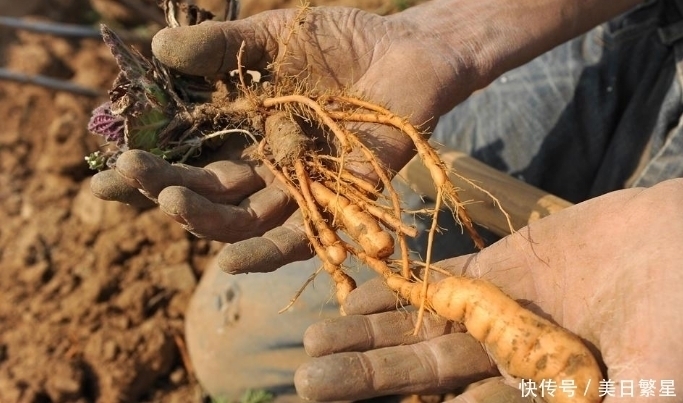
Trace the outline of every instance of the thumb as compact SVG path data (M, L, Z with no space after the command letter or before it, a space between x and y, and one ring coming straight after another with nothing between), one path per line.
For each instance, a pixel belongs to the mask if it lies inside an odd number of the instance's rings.
M198 25L164 29L158 32L152 40L152 52L162 63L185 74L201 76L213 76L229 72L237 68L237 57L241 44L245 42L244 54L242 56L242 65L250 69L262 70L273 60L277 53L279 32L289 19L290 10L278 10L274 12L263 13L246 19L226 22L206 22Z

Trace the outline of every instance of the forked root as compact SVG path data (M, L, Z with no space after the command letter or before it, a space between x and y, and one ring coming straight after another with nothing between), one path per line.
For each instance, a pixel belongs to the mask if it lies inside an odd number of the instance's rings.
M457 190L448 177L448 172L438 155L416 128L384 108L350 97L331 97L339 109L327 110L319 100L301 96L279 98L263 104L272 106L295 102L312 111L307 117L327 128L341 144L340 155L323 158L310 150L299 155L288 165L276 165L264 158L265 164L285 183L302 210L306 232L313 247L323 262L323 267L335 281L338 301L342 302L355 285L341 267L349 253L385 279L390 288L419 309L415 334L419 331L425 312L432 312L450 320L462 323L470 334L484 345L502 371L516 377L537 382L552 381L559 385L571 383L581 392L574 397L561 393L546 398L551 403L579 402L595 403L600 401L598 386L602 374L595 358L578 337L523 308L492 284L482 280L451 276L435 283L429 283L435 233L438 229L437 218L443 204L451 208L478 248L484 246L457 194ZM437 191L424 263L411 264L407 257L407 250L402 242L403 256L398 260L389 259L394 250L393 233L401 239L404 234L414 234L401 220L402 210L396 193L391 186L389 172L381 165L380 160L355 134L346 129L345 122L373 123L395 128L409 136L424 164L428 169ZM352 148L357 150L373 168L380 182L388 192L389 207L380 205L378 192L366 183L349 179L351 174L345 170L344 157ZM422 281L413 275L410 265L423 269ZM344 242L335 234L341 230L351 239L351 243Z
M429 171L436 188L441 188L448 206L454 211L459 221L474 242L476 247L480 249L484 249L485 243L474 227L472 220L468 215L465 208L459 199L456 188L448 178L447 170L435 150L431 147L426 139L418 132L416 128L404 119L394 114L390 111L378 105L352 97L342 96L335 96L330 98L338 102L344 102L371 111L370 113L337 111L330 112L330 116L335 119L350 122L356 122L375 123L393 126L409 136L415 147L422 161Z
M304 218L306 233L313 248L323 262L323 267L335 281L338 301L342 302L352 287L350 278L341 268L349 252L386 277L398 270L406 280L412 276L412 268L405 236L417 236L415 229L402 222L401 217L403 212L398 194L391 183L391 174L378 157L355 133L347 129L345 124L351 122L372 123L397 129L409 136L438 188L437 206L433 213L433 224L430 230L424 271L429 272L434 237L437 227L436 221L442 203L446 203L455 213L478 247L484 246L457 195L457 191L448 178L445 166L428 143L413 125L382 107L351 97L341 96L316 99L303 95L288 95L266 98L261 101L262 108L278 110L265 119L265 140L261 145L260 157L277 178L284 182L298 204ZM316 122L330 133L337 142L338 155L324 158L309 148L312 143L290 115L295 109L305 120ZM379 205L380 194L375 186L357 178L346 169L345 158L352 150L357 150L365 163L369 164L387 194L389 206ZM399 242L401 256L398 261L388 259L394 252L393 234ZM344 243L336 234L338 230L344 232L358 247ZM325 107L331 98L338 105L334 111ZM425 314L425 301L420 306L420 319ZM264 151L269 147L270 155Z
M280 170L271 162L264 158L262 161L269 169L273 175L285 185L292 196L296 201L302 213L304 228L308 239L315 252L323 262L323 267L332 278L335 284L335 294L338 301L342 304L350 292L354 290L356 286L355 281L341 269L341 262L345 261L346 254L345 250L342 250L343 258L335 254L340 250L338 248L328 249L327 246L341 246L341 242L334 231L329 230L321 217L316 215L317 209L311 210L308 202L299 187L284 173ZM266 143L264 139L259 146L259 153L263 154ZM332 249L332 256L328 253Z

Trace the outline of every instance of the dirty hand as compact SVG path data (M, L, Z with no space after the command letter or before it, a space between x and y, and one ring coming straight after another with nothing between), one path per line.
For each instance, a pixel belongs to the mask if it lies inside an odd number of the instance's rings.
M654 380L653 396L663 396L667 393L679 394L683 379L683 342L678 335L683 323L677 307L683 305L683 271L680 263L683 259L683 210L679 207L683 196L683 179L674 179L648 189L631 189L619 191L582 203L538 221L476 254L443 261L437 264L455 274L487 279L532 311L557 323L583 338L606 367L604 391L612 389L603 402L635 401L643 390L640 380ZM428 317L419 336L409 336L416 317L405 312L394 311L369 315L350 316L315 324L307 330L304 341L308 354L317 357L297 370L296 385L300 396L317 401L352 400L399 393L443 393L495 374L495 367L481 346L454 324ZM367 314L395 308L396 301L389 291L377 292L376 286L360 287L348 296L345 311L357 314ZM521 393L500 381L472 387L455 401L472 402L496 401L493 396L521 399ZM629 385L633 387L633 399L629 401Z
M267 12L242 20L162 30L153 38L152 50L160 61L184 73L209 76L223 75L237 68L236 58L241 45L245 43L242 65L247 69L266 72L269 65L278 60L280 74L302 77L310 87L321 93L342 89L387 107L425 130L430 130L438 117L471 93L477 85L477 80L466 76L473 69L457 53L431 32L421 28L425 23L418 17L401 16L384 17L349 8L313 8L302 14L296 9ZM168 214L196 235L228 243L220 261L224 271L233 272L272 271L289 262L311 257L299 218L291 215L297 208L281 184L261 167L235 159L216 162L202 168L169 164L143 151L128 151L119 158L116 170L97 174L93 181L93 192L101 198L139 204L140 194L129 189L139 189L153 200ZM387 166L399 170L415 152L408 137L393 130L375 128L365 134L364 141L382 151L380 156ZM456 77L465 83L455 88ZM448 54L452 56L434 58L433 54ZM357 174L365 175L360 167ZM290 37L292 27L297 30Z

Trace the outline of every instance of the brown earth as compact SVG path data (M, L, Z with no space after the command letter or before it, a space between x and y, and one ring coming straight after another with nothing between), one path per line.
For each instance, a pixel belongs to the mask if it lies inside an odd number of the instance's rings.
M5 80L0 82L0 258L0 403L95 402L202 402L202 393L185 364L182 331L184 310L202 269L220 245L193 237L156 209L140 211L124 205L97 200L89 193L90 172L83 157L98 148L99 140L85 130L90 111L106 97L95 98ZM0 65L13 71L43 75L102 90L108 89L117 71L112 57L99 39L70 38L0 27ZM121 5L130 2L105 0L24 0L0 3L0 15L28 16L40 20L95 25L100 21L136 28L136 32L153 33L159 25ZM362 6L381 14L405 6L401 0L330 0L311 3ZM266 9L298 4L298 0L244 0L243 16ZM155 13L154 1L136 1L150 12Z

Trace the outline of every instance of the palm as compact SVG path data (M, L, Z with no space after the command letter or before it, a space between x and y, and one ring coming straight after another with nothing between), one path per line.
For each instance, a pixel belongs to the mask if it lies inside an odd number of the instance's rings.
M649 190L633 189L619 192L575 206L570 210L545 219L483 251L466 265L464 273L490 279L513 297L525 301L533 301L529 308L553 320L580 336L599 353L608 370L607 378L612 380L679 379L680 354L671 354L680 350L681 342L670 329L681 327L680 316L675 316L671 308L683 302L683 297L679 291L683 273L680 269L680 251L673 246L683 237L683 227L677 224L672 226L669 218L676 216L676 206L662 201L678 190L669 183Z
M463 89L457 93L443 84L449 82L454 69L446 61L427 56L435 49L424 50L419 31L408 31L405 19L384 17L349 8L325 7L306 10L293 9L265 12L246 19L227 23L206 24L196 27L167 30L156 36L153 45L154 52L161 61L184 72L201 75L223 74L237 69L237 55L243 40L245 45L241 63L245 68L264 72L270 70L281 76L294 77L314 94L338 93L343 91L386 107L428 132L433 128L439 115L447 111L446 104L451 105L468 95ZM400 169L413 154L412 145L408 138L393 130L374 130L366 139L371 146L383 148L383 161L391 168ZM186 34L185 29L194 29L201 42L182 40ZM193 57L179 58L179 54L187 53Z
M390 108L397 114L408 117L415 125L427 122L425 130L434 124L443 88L437 84L438 74L419 78L413 71L424 67L417 42L388 31L406 28L389 19L347 8L315 8L303 14L298 10L282 10L263 13L248 19L225 23L211 23L165 30L156 35L151 46L160 62L187 74L211 76L225 74L237 68L237 56L243 41L245 50L240 58L245 69L265 71L269 68L282 75L299 79L313 95L344 91ZM238 183L224 180L231 177L234 166L208 165L205 169L172 166L138 153L121 156L117 168L118 174L131 186L139 188L157 201L163 210L195 234L226 242L236 242L264 234L271 243L254 240L248 247L271 247L263 256L281 256L280 260L262 266L272 270L290 261L311 256L302 237L301 221L294 217L285 221L296 205L283 192L282 185L268 173L255 168ZM364 125L355 127L364 143L376 150L381 150L380 159L389 168L400 169L414 153L412 144L408 137L395 130ZM94 180L97 194L106 199L116 199L117 195L106 194L118 177L105 173ZM356 173L376 180L367 165L353 165ZM286 231L278 230L278 237L267 232L283 224ZM432 66L429 71L451 71L444 67ZM405 40L389 43L386 38L394 36ZM228 246L226 256L231 256L234 246ZM223 261L240 261L233 256ZM404 97L407 92L421 96ZM302 25L297 18L304 14Z
M438 264L456 274L488 279L529 309L579 335L608 368L605 377L617 386L615 399L621 399L620 382L635 383L634 397L638 397L639 380L671 381L675 385L683 382L680 370L683 360L678 332L683 326L677 307L683 302L680 286L683 276L680 264L683 255L678 245L683 236L683 228L678 200L683 196L683 187L680 180L666 182L651 189L628 189L586 202L538 221L476 254L442 261ZM406 340L403 335L415 324L399 311L363 317L363 327L345 318L333 323L319 323L309 329L306 347L314 356L327 355L302 368L298 374L300 391L309 397L329 399L362 398L399 392L419 393L442 392L491 375L488 358L479 345L458 334L445 334L451 331L447 326L427 326L429 330L416 339ZM375 290L365 291L361 289L349 296L347 312L359 314L376 312L378 307L389 307L395 299L389 294L389 305L383 304L383 295ZM379 380L397 378L394 382L383 382L381 389L359 388L354 397L323 382L336 371L356 374L352 381L360 385L377 385ZM400 370L387 365L386 356L396 363L419 362L420 366L410 368L411 378L428 380L409 390L400 383ZM344 351L359 351L358 346L364 346L357 355L362 366L353 369L348 355L333 354ZM410 349L405 344L416 343L425 347ZM350 326L368 330L349 333ZM462 361L470 362L470 368L461 368ZM428 354L416 358L420 351Z

